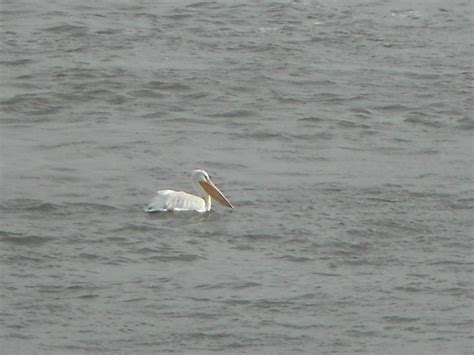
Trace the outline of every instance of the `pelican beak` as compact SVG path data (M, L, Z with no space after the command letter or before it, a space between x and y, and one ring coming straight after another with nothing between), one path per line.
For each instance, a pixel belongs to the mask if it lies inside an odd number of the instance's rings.
M210 179L206 181L199 181L199 183L204 190L215 200L224 206L228 207L233 209L234 207L230 202L216 186Z

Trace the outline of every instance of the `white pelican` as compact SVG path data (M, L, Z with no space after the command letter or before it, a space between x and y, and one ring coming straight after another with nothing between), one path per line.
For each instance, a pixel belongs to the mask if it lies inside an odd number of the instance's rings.
M223 194L214 184L211 180L207 172L203 170L194 170L191 175L193 186L199 196L193 195L182 191L166 190L161 190L157 192L157 196L151 201L145 209L145 212L170 211L189 211L206 212L211 210L211 197L222 205L233 209L234 207Z

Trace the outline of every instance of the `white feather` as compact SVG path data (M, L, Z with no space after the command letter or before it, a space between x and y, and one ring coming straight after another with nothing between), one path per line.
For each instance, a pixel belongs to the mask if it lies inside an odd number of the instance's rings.
M146 212L167 211L189 211L206 212L206 205L204 199L200 197L181 191L165 190L161 190L157 192L157 196L153 199L145 209Z

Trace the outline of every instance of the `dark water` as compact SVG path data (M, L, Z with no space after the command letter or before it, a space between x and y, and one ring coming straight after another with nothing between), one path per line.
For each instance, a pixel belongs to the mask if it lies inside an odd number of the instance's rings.
M472 2L466 1L251 1L207 2L185 1L1 1L0 258L0 352L7 354L53 354L243 353L260 354L319 353L460 354L472 352L474 323L473 190ZM160 187L190 190L189 173L195 168L207 169L236 207L232 212L218 207L209 214L144 214L142 209Z

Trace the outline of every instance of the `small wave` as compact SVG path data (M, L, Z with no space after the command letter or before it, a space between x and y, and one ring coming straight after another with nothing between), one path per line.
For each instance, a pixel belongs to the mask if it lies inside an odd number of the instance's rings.
M278 310L287 308L293 306L295 303L291 301L285 300L264 299L260 299L255 302L251 302L253 307L261 309L278 309Z
M167 15L163 15L164 18L169 19L173 21L177 21L184 20L190 18L192 18L192 16L191 14L183 13L176 13L178 14Z
M59 205L53 203L45 202L40 200L28 199L13 199L5 202L0 205L0 209L6 211L13 210L17 211L18 210L22 210L34 212L40 212L47 213L60 211L63 207Z
M409 293L413 293L422 292L426 290L426 288L422 287L420 287L414 284L404 286L396 287L395 290L400 291L408 292Z
M449 288L441 290L440 293L442 294L446 294L450 296L466 296L467 298L474 299L474 296L472 292L469 288L465 287L452 287L454 288Z
M82 259L90 260L94 260L99 259L99 256L95 254L83 253L81 253L76 256Z
M318 132L316 133L312 133L294 134L290 134L289 136L295 139L300 140L309 140L309 141L322 139L323 140L328 140L333 138L335 134L328 132ZM324 158L317 159L326 161L328 159ZM314 160L313 156L309 159Z
M147 260L152 261L171 262L175 261L186 262L191 262L203 258L198 255L188 254L179 254L177 255L155 255L147 258Z
M11 66L19 66L29 64L33 62L33 60L29 59L18 59L14 60L0 61L0 65Z
M411 20L417 20L424 16L423 15L422 13L416 10L408 9L403 9L399 10L392 10L390 15L394 17L407 18Z
M31 13L35 11L33 6L29 6L29 8L28 10L24 10L18 9L20 10L11 9L7 10L6 7L7 6L0 8L0 15L4 16L6 15L10 15L23 16ZM10 31L9 31L5 33L12 32ZM9 7L12 8L13 6Z
M354 107L349 110L354 113L366 116L372 116L373 114L373 112L371 110L363 108Z
M237 236L233 238L244 238L248 240L257 241L267 241L284 238L282 237L277 235L269 234L246 234L248 235Z
M156 91L149 89L140 89L142 90L138 90L130 92L127 94L129 95L136 98L151 98L155 99L157 98L161 98L165 96L162 92Z
M227 299L227 300L220 301L225 304L234 306L235 305L247 305L252 304L252 301L245 299Z
M412 72L406 72L402 74L409 78L415 79L418 80L430 80L432 81L440 79L442 76L441 74L433 73Z
M410 107L400 104L386 104L388 105L383 105L374 107L374 109L381 111L400 112L406 111L410 109Z
M470 265L474 265L474 262L467 261L449 260L442 260L438 261L432 262L428 265L450 265L461 266L461 265L465 266Z
M94 144L96 142L89 140L80 140L76 141L73 141L65 142L57 144L43 144L39 146L42 149L63 149L69 147L82 146L80 145L86 146L90 144ZM52 168L52 170L64 171L68 171L66 170L60 170L60 168ZM74 172L75 170L70 168L69 172Z
M300 118L299 121L315 123L318 123L324 121L326 120L320 117L314 116L308 116L306 117Z
M84 295L81 295L76 298L85 299L90 299L99 297L99 295L97 294L88 294Z
M324 327L324 325L318 324L306 324L306 325L298 323L291 323L275 322L271 322L274 324L281 327L286 328L298 330L302 330L316 328L320 328Z
M58 33L73 32L77 33L78 32L85 32L88 28L84 26L78 26L67 24L62 24L64 25L60 25L48 27L43 29L43 31L48 32Z
M60 70L56 71L51 74L54 79L75 78L84 80L85 79L90 79L94 78L99 77L101 73L97 69L79 68L74 68L66 70ZM84 89L90 86L90 83L84 84L75 84L72 88L79 89ZM96 87L102 87L104 83L103 81L97 81L95 84Z
M186 8L199 8L214 9L219 8L219 6L218 2L212 1L201 1L203 2L198 2L191 4L187 5Z
M50 203L46 203L41 203L37 205L25 207L24 210L40 212L49 212L59 210L61 207L57 205Z
M36 257L24 255L16 255L12 256L7 258L7 259L9 263L14 264L18 264L22 263L23 264L41 263L45 260L44 259L40 257ZM23 278L28 278L35 277L35 275L31 273L25 273L21 274L22 279Z
M229 282L220 282L222 283L210 284L200 284L196 286L195 287L195 288L200 289L210 290L215 289L226 289L232 286L233 285Z
M31 246L39 246L44 244L53 239L54 238L48 237L44 237L33 235L26 235L19 233L15 233L4 231L0 231L0 242L18 245Z
M345 128L358 128L369 129L370 127L369 125L355 122L346 120L338 120L337 123L338 126Z
M25 114L29 116L39 116L50 115L58 112L65 108L64 103L60 103L59 100L49 98L35 94L19 94L11 98L0 101L0 107L6 112L20 112Z
M136 250L137 253L142 254L154 254L171 250L171 249L172 248L167 245L163 245L159 248L156 248L144 247L137 249Z
M231 135L237 138L253 139L258 140L274 140L287 141L291 141L291 139L288 135L280 133L273 132L267 131L256 131L258 132L248 133L235 133Z
M241 284L233 286L232 288L235 289L244 289L253 287L257 287L262 286L262 284L255 282L246 282Z
M32 334L24 334L26 333L22 331L21 333L12 333L8 334L8 337L11 338L21 339L22 340L33 339L36 337Z
M316 95L319 101L320 99L322 102L333 103L339 103L345 101L345 98L344 98L337 94L328 92L324 92L317 95Z
M426 149L425 149L415 152L418 154L431 155L435 155L440 153L440 151L436 149L430 148ZM424 177L434 175L432 174L423 174L419 176L422 177Z
M196 100L204 98L209 96L209 94L204 92L198 91L199 92L194 92L187 94L183 95L183 98L192 100Z
M281 259L293 262L306 262L313 261L313 259L307 257L301 256L286 255L282 256L276 258L278 259Z
M464 198L454 201L449 201L447 202L447 206L452 209L461 210L469 210L474 209L474 199L472 198Z
M256 249L250 245L237 245L231 248L233 248L233 249L241 251L251 251Z
M314 275L328 277L339 277L343 275L336 273L334 273L317 272L316 272L311 273Z
M379 334L376 331L366 330L352 329L348 331L348 334L351 336L359 338L360 337L366 337L375 336Z
M96 31L96 34L103 35L113 35L122 33L123 31L122 29L118 29L111 28L107 29L101 30Z
M306 103L306 100L288 96L286 94L285 96L274 91L274 96L279 102L289 104L302 104Z
M474 119L469 117L463 117L463 118L458 120L457 123L457 128L465 130L470 130L474 129Z
M255 112L247 110L233 110L231 111L227 111L219 113L211 114L210 117L214 117L233 118L238 118L255 116Z
M65 287L64 286L64 290L73 292L84 291L84 290L88 291L93 290L97 290L98 288L98 287L87 285L77 284L79 285L73 285Z
M186 91L191 89L191 87L187 85L177 82L167 82L155 81L151 81L146 84L145 83L145 87L151 89L155 89L167 91Z
M291 301L292 301L311 300L315 299L317 297L315 293L305 293L295 296L291 297L286 300Z
M343 241L339 241L335 240L336 241L331 241L328 245L340 250L337 253L344 255L362 252L368 251L371 245L367 242L351 243ZM364 230L350 229L345 232L351 236L366 235L366 232Z
M419 320L419 318L407 316L386 316L381 318L383 319L383 320L390 323L402 323L415 322Z
M416 112L410 112L405 119L404 122L421 125L434 128L439 128L443 126L443 124L437 120L436 116L431 115L427 116L428 115L422 115Z
M81 209L87 211L101 211L108 210L112 211L113 210L117 210L118 208L114 206L105 204L93 203L81 202L77 202L79 203L70 203L66 206L72 211L70 212L74 212L74 210Z
M149 224L136 224L130 223L125 225L114 230L113 231L114 233L123 232L140 232L155 231L162 228L157 228L157 226Z
M121 302L130 303L146 301L148 299L144 297L136 297L128 299L127 299Z
M449 198L452 196L448 193L436 192L430 192L410 191L406 191L409 197L415 199L422 199L426 198L431 199L431 198L438 199Z

